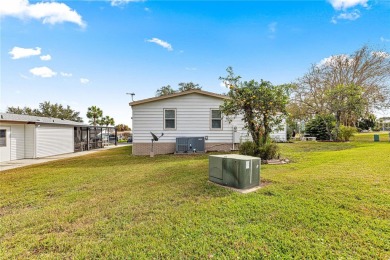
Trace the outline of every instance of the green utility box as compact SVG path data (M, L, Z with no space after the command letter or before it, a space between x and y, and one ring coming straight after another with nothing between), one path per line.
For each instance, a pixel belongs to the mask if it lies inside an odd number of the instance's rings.
M374 135L374 140L375 142L379 142L379 135L377 134Z
M240 189L247 189L255 187L260 185L260 170L261 162L260 158L248 156L232 154L225 155L209 155L209 180L222 185Z

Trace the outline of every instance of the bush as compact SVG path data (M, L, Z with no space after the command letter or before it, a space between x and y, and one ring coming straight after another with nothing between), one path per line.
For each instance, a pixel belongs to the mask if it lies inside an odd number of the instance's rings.
M239 152L240 154L245 155L259 157L263 160L268 160L277 158L279 155L279 148L276 143L268 142L262 146L258 146L254 143L250 141L246 141L240 145Z
M257 156L256 153L257 148L255 144L251 141L247 141L242 143L241 142L239 149L239 153L243 155L253 156Z
M331 140L331 136L328 132L327 129L327 125L328 127L330 132L332 132L335 126L335 120L334 116L330 115L326 116L319 116L317 115L316 117L312 119L306 124L305 131L309 135L317 138L317 140Z
M349 141L350 139L350 137L354 136L354 135L357 131L358 130L354 127L347 126L341 125L339 131L339 137L340 141Z
M279 147L274 143L267 143L260 147L259 150L259 157L263 160L267 160L274 159L278 157L279 157Z

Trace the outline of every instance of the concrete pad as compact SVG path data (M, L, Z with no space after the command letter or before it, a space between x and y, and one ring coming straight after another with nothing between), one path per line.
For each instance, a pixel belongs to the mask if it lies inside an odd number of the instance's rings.
M222 185L217 183L211 182L213 181L208 181L208 182L220 187L224 187L223 188L231 190L239 193L244 194L250 193L258 190L262 187L261 186L257 186L249 189L239 189L227 186Z
M9 161L4 162L0 162L0 171L4 171L17 168L38 164L64 159L82 156L110 149L122 147L127 145L120 145L116 146L112 145L113 146L107 146L103 148L87 151L78 152L59 155L52 156L48 157L32 159L24 159Z

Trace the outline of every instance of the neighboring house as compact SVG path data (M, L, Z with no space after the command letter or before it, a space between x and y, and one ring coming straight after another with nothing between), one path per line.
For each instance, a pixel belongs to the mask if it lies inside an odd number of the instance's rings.
M0 162L22 159L40 158L62 154L71 153L78 151L87 150L102 147L102 141L99 141L99 136L105 128L99 127L92 127L83 123L53 118L3 113L0 113Z
M117 131L118 140L127 140L128 138L132 136L132 132L130 130L128 131Z
M378 119L379 125L378 125L381 130L384 131L390 131L390 117L382 117Z
M227 96L217 94L200 90L191 90L173 94L131 102L132 112L133 152L134 155L148 155L151 151L152 140L151 132L158 136L164 134L154 145L153 150L154 154L163 154L174 153L176 150L176 137L201 137L205 139L205 151L230 151L237 148L240 142L249 138L247 131L243 129L244 123L239 116L230 123L223 116L219 108L223 101ZM286 128L284 125L284 130L273 134L271 137L280 141L286 141Z

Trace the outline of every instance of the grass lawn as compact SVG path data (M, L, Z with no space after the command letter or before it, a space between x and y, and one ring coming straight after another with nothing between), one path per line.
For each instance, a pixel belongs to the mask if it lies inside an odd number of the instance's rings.
M208 183L208 155L137 157L131 155L131 147L123 147L76 158L12 170L0 172L0 259L19 258L59 258L119 258L142 259L158 258L169 259L188 258L241 259L256 258L305 258L390 259L390 143L385 141L374 143L364 134L356 136L353 142L345 143L296 142L281 145L283 155L291 159L292 163L285 165L262 165L261 179L270 183L256 192L248 194L239 194Z
M379 135L379 138L380 142L389 142L390 139L389 134L390 132L380 131L381 132L376 132L362 133L358 134L351 138L351 140L355 141L364 142L373 142L374 138L374 135Z

